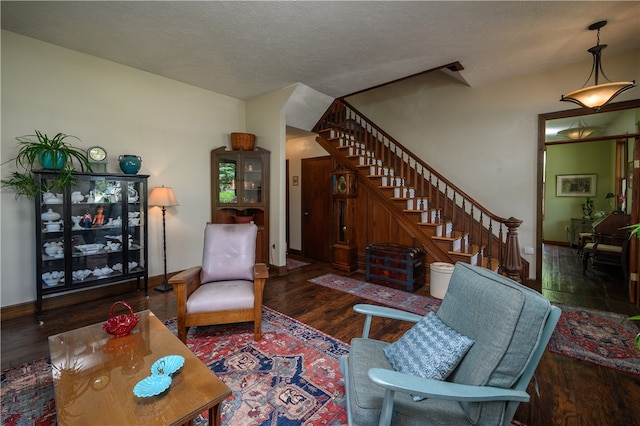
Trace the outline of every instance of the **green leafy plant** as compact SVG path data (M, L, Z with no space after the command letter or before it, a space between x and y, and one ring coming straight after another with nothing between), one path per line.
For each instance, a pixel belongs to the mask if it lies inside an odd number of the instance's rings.
M634 235L640 240L640 223L635 224L627 226L622 229L631 229L630 236L631 239ZM640 332L635 337L634 342L635 340L635 347L636 351L640 352ZM640 315L638 315L627 318L627 320L640 321Z
M80 139L74 136L60 133L51 138L36 129L35 134L17 137L19 149L17 155L14 159L17 170L11 173L10 177L0 181L3 187L8 187L16 190L16 198L23 196L32 200L41 193L54 190L60 190L77 182L73 174L75 170L74 166L77 162L81 171L91 171L91 167L83 150L74 147L64 140L68 138ZM44 169L56 170L59 172L54 179L50 179L40 185L36 181L32 172L37 168L38 164Z
M634 340L635 342L635 348L637 352L640 352L640 332L637 334L636 335ZM635 315L637 316L633 316L626 319L628 320L637 321L640 321L640 315Z
M638 223L636 224L627 226L621 229L629 229L631 230L630 234L630 238L633 238L631 237L635 236L640 239L640 223Z
M594 200L590 197L586 197L586 202L581 204L581 207L585 216L586 217L590 217L593 212L594 208Z

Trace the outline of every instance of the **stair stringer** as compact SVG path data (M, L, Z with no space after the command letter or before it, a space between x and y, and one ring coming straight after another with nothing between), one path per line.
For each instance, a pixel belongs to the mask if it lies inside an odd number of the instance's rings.
M366 187L380 205L389 213L403 230L415 241L416 247L424 249L428 259L432 258L439 262L455 263L455 260L432 239L424 232L419 224L405 215L390 199L383 195L378 187L341 152L331 143L320 135L315 139L331 156L336 162L345 168L354 171L358 174L358 185Z

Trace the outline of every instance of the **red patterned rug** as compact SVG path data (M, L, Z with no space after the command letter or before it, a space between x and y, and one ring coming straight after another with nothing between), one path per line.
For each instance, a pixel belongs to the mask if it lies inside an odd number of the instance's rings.
M263 307L263 339L259 342L253 341L253 328L251 324L190 328L187 345L232 391L232 395L222 404L222 424L229 426L270 425L346 425L346 413L344 405L344 390L339 369L339 357L348 352L348 345L276 311ZM56 413L49 360L44 358L37 361L2 371L1 388L1 411L2 425L56 425ZM166 321L167 326L175 331L175 320ZM195 424L206 424L206 418L200 417Z
M573 307L564 305L558 305L562 310L562 314L547 348L552 352L568 356L592 363L640 375L640 354L634 350L634 337L639 331L638 327L631 321L626 321L627 316L620 314L584 308Z
M286 260L286 267L288 271L296 269L309 265L310 263L305 262L294 259L287 257Z
M562 315L549 343L548 348L551 352L603 366L620 370L640 376L640 354L634 351L634 337L640 330L633 322L626 321L626 315L596 310L558 305L562 310ZM426 314L429 310L436 311L440 305L440 300L332 274L327 274L309 280L310 282L354 295L369 300L422 315Z

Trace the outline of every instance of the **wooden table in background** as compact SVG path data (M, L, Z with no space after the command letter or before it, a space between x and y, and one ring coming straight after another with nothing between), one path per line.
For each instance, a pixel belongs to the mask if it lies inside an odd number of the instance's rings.
M97 424L130 425L135 424L164 425L185 424L205 411L209 410L209 425L220 425L220 403L232 393L227 386L222 382L150 311L146 310L138 313L140 321L129 336L117 338L108 335L103 329L101 323L48 337L56 404L59 425L82 425ZM186 359L183 367L173 375L172 383L168 390L154 397L140 398L133 395L133 388L138 382L151 374L151 365L165 355L181 355Z

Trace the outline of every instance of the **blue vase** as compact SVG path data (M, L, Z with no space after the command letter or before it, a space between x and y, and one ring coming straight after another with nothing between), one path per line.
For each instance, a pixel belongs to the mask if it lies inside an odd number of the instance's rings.
M136 174L139 170L141 166L141 161L142 161L141 157L134 155L121 155L119 158L119 164L122 171L126 174Z
M43 168L49 170L59 170L63 168L65 164L65 156L59 152L51 151L41 151L38 155L38 160Z

